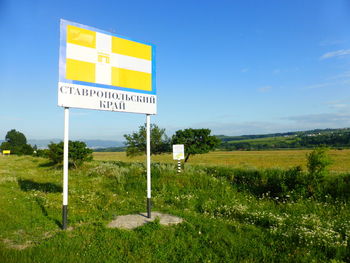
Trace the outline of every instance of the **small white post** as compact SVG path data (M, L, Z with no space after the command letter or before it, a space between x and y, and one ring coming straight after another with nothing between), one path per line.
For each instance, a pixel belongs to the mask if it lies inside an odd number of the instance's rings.
M62 228L65 229L67 228L67 216L68 196L68 154L69 134L69 108L65 106L64 111L64 143L63 164L63 198L62 219Z
M180 159L176 160L178 161L178 173L181 173L181 160Z
M148 113L146 116L146 142L147 168L147 217L150 218L151 218L151 159L150 132L150 116Z

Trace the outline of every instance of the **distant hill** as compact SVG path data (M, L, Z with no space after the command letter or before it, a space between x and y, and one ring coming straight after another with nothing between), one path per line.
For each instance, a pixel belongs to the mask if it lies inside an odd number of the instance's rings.
M350 128L343 128L341 129L319 129L304 131L302 131L256 135L229 136L221 135L216 136L222 141L219 149L228 150L254 150L277 149L302 148L309 148L322 145L330 147L341 148L346 148L350 147Z
M94 149L94 152L124 152L126 151L126 147L109 147L107 148L98 148Z
M79 139L77 140L82 141L86 143L89 148L93 149L102 148L115 147L119 147L124 146L124 143L120 141L104 140L89 140ZM34 146L34 145L38 145L36 146L40 149L48 148L46 146L52 142L57 143L63 140L59 139L54 139L40 140L30 139L29 138L28 143Z
M245 135L236 136L216 135L221 141L220 150L257 150L280 149L311 148L320 145L336 148L350 148L350 128L342 128L340 129L317 129L305 131L299 131L280 133ZM89 148L93 149L100 152L116 152L125 151L125 146L123 142L110 140L79 140L85 142ZM28 140L28 144L35 145L40 149L47 148L47 145L51 142L57 143L61 141L61 139L53 138L55 139L37 140L32 139ZM3 141L5 140L0 140L0 145Z

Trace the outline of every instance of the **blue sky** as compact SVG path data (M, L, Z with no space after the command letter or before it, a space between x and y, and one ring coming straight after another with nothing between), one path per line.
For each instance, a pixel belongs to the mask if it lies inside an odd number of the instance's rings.
M63 138L63 109L57 106L57 95L59 44L59 22L61 18L151 43L157 46L157 75L158 115L152 117L152 122L166 129L169 135L178 129L189 128L210 128L214 134L238 135L326 128L350 127L350 1L345 0L311 1L300 0L280 1L245 0L239 1L90 1L32 1L0 0L0 52L2 60L0 74L0 139L4 138L7 131L13 128L21 131L30 139ZM137 130L145 121L145 115L76 109L71 109L70 132L71 139L103 139L122 140L122 135Z

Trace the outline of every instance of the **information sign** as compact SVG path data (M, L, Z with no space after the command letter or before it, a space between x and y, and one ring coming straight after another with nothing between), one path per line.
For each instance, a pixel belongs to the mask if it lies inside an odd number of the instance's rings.
M58 106L111 111L139 113L152 114L156 114L156 107L157 101L155 79L155 45L138 41L88 26L64 20L61 20L60 31L60 47L59 70L58 99Z
M63 196L62 219L62 228L67 229L68 219L68 181L69 107L78 108L146 114L147 182L147 216L151 219L151 169L150 146L150 115L155 114L157 102L155 80L155 46L151 44L134 40L84 25L61 19L60 30L59 82L58 87L58 105L64 107L64 139L63 162Z
M184 145L182 144L176 144L178 145L173 145L173 159L176 160L181 160L185 158L184 151Z

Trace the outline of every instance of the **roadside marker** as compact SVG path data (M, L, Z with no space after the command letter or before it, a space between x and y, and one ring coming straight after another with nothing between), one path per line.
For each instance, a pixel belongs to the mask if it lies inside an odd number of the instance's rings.
M181 159L184 159L184 145L182 144L176 144L178 145L173 145L173 158L175 161L176 159L178 163L177 166L177 172L180 173L181 173Z

